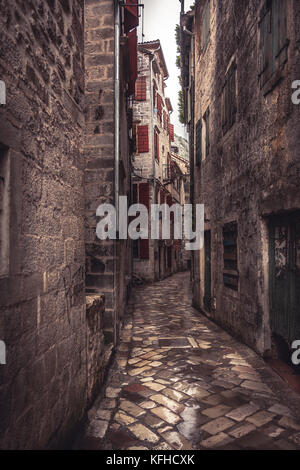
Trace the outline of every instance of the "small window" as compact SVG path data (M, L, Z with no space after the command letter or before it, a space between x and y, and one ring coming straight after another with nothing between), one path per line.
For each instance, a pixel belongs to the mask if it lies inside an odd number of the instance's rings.
M235 60L231 65L227 73L226 73L224 86L222 92L222 128L224 134L232 127L235 121L237 108L236 101L236 65Z
M239 273L238 270L238 248L237 244L238 236L238 230L237 223L233 222L234 223L226 224L223 228L223 248L224 266L223 277L224 285L234 290L238 290Z
M196 164L198 167L201 163L202 157L202 121L203 120L199 119L196 125Z
M154 131L154 144L155 158L158 162L159 160L159 135L157 131Z
M202 20L202 50L205 51L207 47L209 39L210 33L210 0L208 0L206 3L203 13Z
M10 178L9 155L8 148L0 144L0 276L7 276L9 273L9 217L10 205L9 201L10 185Z
M287 2L280 0L266 0L260 13L259 26L260 41L259 72L260 84L262 88L266 83L283 65L287 60L288 56L287 53L289 42L287 35Z
M209 154L210 150L210 137L209 133L210 121L210 109L208 108L205 113L203 118L205 125L205 156L206 158Z

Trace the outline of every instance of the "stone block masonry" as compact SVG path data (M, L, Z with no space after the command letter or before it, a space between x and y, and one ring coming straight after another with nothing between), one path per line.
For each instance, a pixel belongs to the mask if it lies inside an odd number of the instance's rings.
M86 224L93 219L94 209L101 199L110 197L112 189L113 149L112 122L113 44L110 38L113 34L112 8L113 2L86 2L88 31L86 45L88 52L86 64L84 58L84 2L80 0L37 0L29 1L14 0L0 3L0 78L6 85L6 105L0 107L0 168L4 183L5 217L0 216L0 338L6 345L6 365L0 367L0 449L26 449L55 448L67 441L84 416L85 411L102 379L102 365L106 362L103 344L104 302L99 298L86 308L85 285L85 270L86 260L85 235L90 249L105 256L109 273L103 273L102 263L95 258L87 260L88 271L94 272L101 290L110 286L112 252L109 246L94 246L92 222L88 231ZM85 127L90 132L89 143L84 154ZM85 65L87 69L86 108L84 104L85 83ZM94 55L89 47L95 45L100 56ZM89 199L85 208L84 182ZM103 61L99 64L101 54L106 57ZM88 276L87 285L93 284Z

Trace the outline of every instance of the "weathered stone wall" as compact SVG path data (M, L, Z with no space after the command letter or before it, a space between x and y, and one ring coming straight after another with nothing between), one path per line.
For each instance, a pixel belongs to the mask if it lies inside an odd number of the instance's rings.
M86 123L85 154L86 234L87 274L86 281L88 293L105 294L105 306L104 325L106 344L110 344L114 341L125 307L129 280L130 268L128 261L130 254L130 244L124 241L100 241L96 235L96 227L99 219L96 215L96 209L102 203L108 203L115 204L114 185L114 111L115 107L114 96L114 0L88 0L85 7L85 54L86 76L86 105L85 109ZM126 38L122 38L120 45L120 68L121 72L120 87L120 162L119 172L120 195L130 195L130 177L126 96L126 89L127 77L123 70L128 49Z
M56 438L63 440L82 418L86 402L86 333L84 272L85 260L84 239L83 136L84 126L83 103L84 82L83 35L83 0L66 0L30 1L12 0L0 3L0 77L7 85L7 105L0 107L0 144L6 148L10 166L9 243L9 270L0 280L0 338L6 342L8 363L0 368L0 447L8 449L41 448L57 444Z
M201 36L201 13L205 2L199 0L196 5L195 29L196 33L195 107L195 124L202 115L209 103L211 112L210 141L210 154L195 171L195 202L205 203L206 219L206 228L212 231L212 317L233 331L261 353L269 352L271 344L268 297L268 241L266 237L267 222L264 216L300 208L299 181L300 168L299 157L300 135L298 131L300 120L300 107L291 103L292 82L300 77L299 56L299 26L300 16L299 1L286 0L288 8L288 59L281 72L281 79L268 90L260 88L258 77L259 49L259 35L258 31L259 13L263 2L256 0L245 2L230 0L225 2L211 0L210 38L206 51L202 52L199 40ZM222 229L224 224L232 221L238 222L238 256L239 287L236 292L223 284L223 248ZM221 117L221 94L226 70L234 57L237 67L237 109L236 122L227 133L223 135ZM194 303L203 309L204 269L204 255L202 251L199 263L201 281L194 289Z

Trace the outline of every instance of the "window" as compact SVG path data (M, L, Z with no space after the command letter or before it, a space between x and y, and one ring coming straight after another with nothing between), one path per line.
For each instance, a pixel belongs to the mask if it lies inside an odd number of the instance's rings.
M202 121L203 120L199 119L196 125L196 164L198 167L201 163L202 157Z
M262 88L266 83L283 65L287 60L287 51L289 42L287 38L287 2L280 0L266 0L260 14L259 24L260 42L260 49L259 72L260 83Z
M159 136L157 131L155 129L154 134L154 146L155 158L158 162L159 160Z
M8 148L0 144L0 276L8 275L9 267L9 193L10 180L9 157Z
M238 265L238 249L237 245L238 233L237 223L234 222L227 224L223 227L223 250L224 266L223 277L224 285L234 290L238 290L238 282L239 278Z
M237 108L236 101L236 65L235 60L231 65L227 73L226 73L224 86L222 92L222 126L224 134L231 128L235 121Z
M138 152L139 153L145 153L149 152L149 145L148 126L146 125L142 125L144 126L138 126L137 128L138 146L137 144Z
M158 93L157 96L157 113L159 117L160 121L162 121L162 98Z
M210 148L210 138L209 134L210 116L210 110L208 107L203 118L204 119L205 127L205 156L206 158L209 154Z
M208 0L204 8L202 19L202 50L205 51L208 44L210 33L210 0Z
M138 77L136 84L135 99L138 101L145 101L146 99L146 77Z

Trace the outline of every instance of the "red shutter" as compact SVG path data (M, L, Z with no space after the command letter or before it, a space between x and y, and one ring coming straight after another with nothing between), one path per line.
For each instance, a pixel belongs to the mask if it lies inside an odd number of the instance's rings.
M173 124L169 124L169 130L170 138L171 142L174 142L174 126Z
M145 153L149 152L149 145L148 126L146 125L142 125L144 126L138 126L137 130L138 144L137 149L138 147L138 153Z
M155 132L154 135L155 154L155 158L159 161L159 136L157 132Z
M139 25L139 15L137 3L139 3L135 0L126 0L126 5L124 9L124 26L125 34L126 34L131 30Z
M129 74L128 91L128 95L132 96L135 92L135 86L138 73L137 56L137 31L135 28L134 30L128 33L128 40L129 62Z
M140 183L139 186L139 203L145 205L149 211L149 201L150 197L149 188L149 183Z
M138 101L145 101L146 99L146 77L138 77L137 81L136 82L136 88L135 99Z

